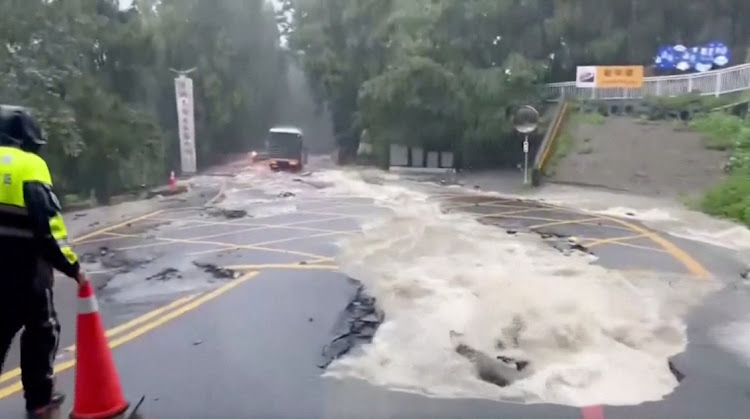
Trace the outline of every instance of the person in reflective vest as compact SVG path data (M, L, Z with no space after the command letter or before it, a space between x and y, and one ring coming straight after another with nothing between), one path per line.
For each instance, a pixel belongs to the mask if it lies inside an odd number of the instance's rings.
M58 349L60 328L53 302L53 268L83 284L88 280L80 267L77 256L70 245L60 203L52 188L52 182L47 163L37 154L47 141L42 128L27 109L0 104L0 264L3 268L0 278L0 373L12 340L23 327L21 342L21 376L29 417L44 418L62 404L65 395L55 391L53 364Z

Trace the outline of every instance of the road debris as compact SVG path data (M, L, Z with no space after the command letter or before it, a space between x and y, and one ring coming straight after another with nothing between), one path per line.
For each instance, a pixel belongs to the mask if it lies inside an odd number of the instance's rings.
M247 215L247 211L239 209L237 210L233 210L225 209L221 211L225 218L232 219L242 218Z
M216 279L235 279L239 277L240 273L231 269L221 268L213 264L205 263L193 262L194 265L208 273L212 274Z
M594 255L593 251L579 242L578 238L552 232L545 232L535 231L542 239L551 243L552 247L558 250L566 256L570 256L577 252L587 255Z
M126 272L138 267L145 265L153 261L153 257L138 259L134 259L126 257L121 253L113 251L107 247L101 247L95 251L88 252L80 255L80 263L88 265L99 265L95 267L87 267L87 269L104 269L115 273L122 272Z
M217 217L223 217L229 219L235 219L242 218L248 216L247 211L242 209L234 209L218 208L214 207L207 210L206 213L207 215Z
M668 366L671 372L679 383L681 383L685 377L685 374L684 374L676 368L672 361L668 361Z
M182 275L177 269L173 268L166 268L161 271L153 275L146 278L146 281L156 280L159 281L167 281L173 279L181 279Z
M384 319L384 313L376 307L376 299L366 294L364 286L356 281L351 280L358 284L356 293L341 315L334 329L335 338L323 349L321 362L317 365L321 368L326 368L335 360L346 354L357 345L371 342L377 329Z
M530 362L526 360L517 360L513 358L505 356L491 356L466 344L461 341L462 335L451 330L450 335L451 340L454 344L456 353L464 357L474 365L477 375L480 379L489 383L502 387L506 386L517 380L529 375L527 368Z
M149 199L156 197L166 197L184 193L188 192L188 186L181 184L177 184L173 189L168 186L164 186L150 190L146 193L146 198Z

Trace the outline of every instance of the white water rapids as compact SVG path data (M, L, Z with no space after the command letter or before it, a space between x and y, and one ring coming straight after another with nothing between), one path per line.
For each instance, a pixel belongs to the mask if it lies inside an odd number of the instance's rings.
M508 235L503 229L481 224L468 215L443 213L422 188L377 170L323 170L298 176L253 169L232 181L219 208L243 209L256 219L296 211L301 198L367 197L385 209L367 217L361 232L341 242L337 261L342 272L361 281L387 315L371 343L332 363L325 375L341 378L358 378L388 388L447 398L463 397L583 406L596 404L627 405L662 399L678 385L668 366L667 359L683 351L688 343L684 318L688 312L719 285L676 275L612 270L593 264L592 257L580 255L566 256L533 234ZM636 219L656 230L729 248L741 253L750 248L750 231L729 222L715 220L668 202L579 188L547 187L525 194L529 198L600 213ZM531 361L528 374L504 389L480 380L470 362L456 352L451 330L463 334L463 342L491 356L520 357ZM740 337L748 334L749 322L737 321L716 332L716 339L731 351L750 358L750 342ZM434 188L440 191L461 192L461 188ZM295 194L287 199L278 199L279 192ZM249 199L248 188L260 193Z
M388 215L368 220L361 233L342 242L337 260L342 272L361 281L387 315L372 343L332 364L326 375L337 377L356 377L378 385L440 397L474 397L512 400L530 403L547 402L580 406L594 404L625 405L660 399L674 390L678 383L668 368L667 359L685 349L687 340L683 316L715 286L674 275L617 272L592 264L590 257L565 256L534 235L507 235L504 230L478 223L468 215L444 214L426 195L394 182L367 183L356 172L324 171L311 176L332 186L318 192L323 194L367 196L390 210ZM492 355L521 356L531 361L531 374L503 389L479 379L469 361L456 353L449 332L463 333L466 344ZM506 348L498 349L498 341Z

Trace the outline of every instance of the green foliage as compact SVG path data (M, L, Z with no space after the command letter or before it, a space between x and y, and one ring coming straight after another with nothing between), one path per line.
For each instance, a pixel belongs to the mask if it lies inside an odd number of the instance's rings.
M704 197L700 204L701 209L709 214L732 219L742 222L750 227L750 122L733 116L717 112L693 121L693 128L707 136L707 141L714 145L718 144L732 150L728 165L729 177L723 182L709 191Z
M707 213L713 215L736 220L750 226L750 179L746 176L736 175L732 175L725 181L708 192L702 201L701 208Z
M365 82L360 90L359 100L362 116L362 125L367 128L374 142L390 143L392 138L406 138L406 145L421 146L431 149L450 149L455 138L460 135L466 103L466 99L457 76L431 59L422 57L414 57L406 59L382 74Z
M552 154L544 168L545 175L550 176L554 175L557 166L561 160L570 154L575 144L574 139L570 132L566 129L563 129L556 140L552 145L552 149L551 150Z
M716 150L729 150L733 148L738 139L738 137L743 129L744 123L740 118L721 112L715 112L698 117L689 123L690 128L700 133L704 136L704 144L706 148Z
M513 1L476 0L465 2L422 0L296 0L288 0L284 5L294 12L293 24L287 24L291 47L301 53L304 69L316 89L320 101L326 103L332 112L337 140L342 147L354 151L362 130L368 130L375 150L384 150L392 142L436 149L453 149L470 166L496 165L502 158L507 142L515 139L506 111L511 106L535 102L537 87L544 74L544 60L530 59L517 53L519 45L515 40L527 40L530 45L540 38L534 9L516 8Z
M589 113L579 112L571 115L568 117L575 123L582 123L590 125L603 125L606 121L607 117L604 116L599 113Z
M708 33L725 40L737 51L743 50L750 38L750 29L739 16L750 14L750 2L722 0L715 4L693 0L667 0L659 2L626 0L284 0L287 17L280 19L291 48L298 53L305 71L315 88L318 100L331 111L338 143L353 154L362 130L371 130L374 142L395 142L431 146L450 142L458 154L457 161L473 167L501 164L508 153L516 153L517 139L510 126L506 109L519 104L539 104L541 83L572 80L577 65L601 65L648 64L657 45L670 41L696 45ZM419 82L419 89L436 89L435 93L416 92L417 86L411 84L419 76L428 78ZM463 108L458 119L453 97ZM671 109L667 103L663 105L664 113ZM404 121L417 115L410 125ZM699 98L705 103L712 98Z
M660 120L667 119L670 114L682 117L699 115L723 109L730 106L747 101L748 97L745 92L738 92L738 93L723 95L718 97L702 95L694 93L672 97L655 97L647 98L646 101L650 106L651 110L647 117L651 120Z
M111 195L162 182L167 174L178 167L177 120L172 69L198 68L193 74L199 166L209 165L224 154L249 148L274 121L279 88L284 79L283 53L280 49L274 11L261 0L136 0L130 9L121 10L119 0L73 0L46 2L22 0L6 0L0 6L0 38L9 46L0 50L0 94L4 102L30 106L41 120L51 140L45 153L61 196L73 194L86 197L93 191L100 202L107 202Z

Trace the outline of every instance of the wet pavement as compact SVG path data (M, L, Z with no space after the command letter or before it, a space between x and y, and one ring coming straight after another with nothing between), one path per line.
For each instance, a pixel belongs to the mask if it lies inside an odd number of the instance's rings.
M714 321L724 317L719 308L741 304L747 296L721 292L691 316L689 349L673 360L686 379L665 401L633 407L578 408L546 405L521 405L479 400L441 400L382 389L362 382L322 379L320 366L324 348L342 335L341 314L361 290L355 282L338 272L333 260L338 240L358 231L362 222L386 211L366 196L316 196L315 190L326 188L291 175L282 185L296 185L303 193L280 189L273 194L229 176L226 204L213 209L187 205L164 209L84 239L75 247L86 258L95 281L101 312L126 393L131 402L146 397L140 410L144 418L428 418L668 418L745 417L750 403L750 379L741 361L712 345L705 333ZM713 256L704 248L698 258L689 251L694 242L677 243L631 220L592 215L548 205L435 187L431 199L441 202L444 210L474 213L481 222L497 225L499 234L535 231L563 252L592 252L605 267L691 274L699 281L719 279L724 274L705 267L702 260ZM14 371L18 358L10 358L0 382L0 418L21 418L23 405ZM75 302L70 293L57 299L63 325L62 349L72 345ZM72 350L61 349L59 360L59 387L72 394Z

